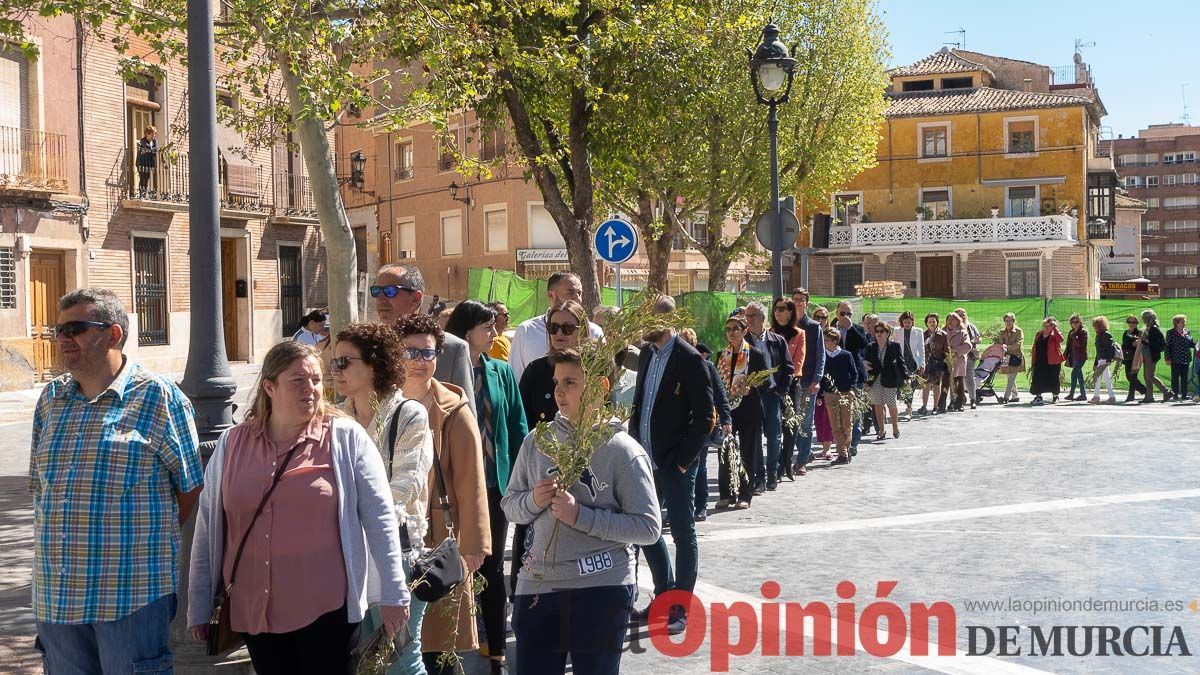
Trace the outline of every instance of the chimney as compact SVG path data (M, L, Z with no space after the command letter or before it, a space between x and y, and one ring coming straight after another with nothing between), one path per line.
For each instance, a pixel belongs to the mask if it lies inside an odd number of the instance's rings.
M1031 91L1032 78L1023 78L1024 87L1024 91L1029 92Z

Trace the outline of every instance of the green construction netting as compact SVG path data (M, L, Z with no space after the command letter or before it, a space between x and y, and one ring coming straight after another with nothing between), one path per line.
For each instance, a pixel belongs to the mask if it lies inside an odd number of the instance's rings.
M1056 316L1064 327L1070 314L1079 313L1091 332L1091 317L1103 315L1109 317L1114 336L1119 340L1124 328L1124 318L1130 314L1139 315L1145 309L1154 309L1165 331L1171 324L1171 317L1177 314L1187 315L1195 322L1200 320L1200 299L1168 299L1144 301L1106 299L1062 298L1047 299L1034 297L990 300L950 300L930 298L852 299L856 316L871 311L892 322L903 310L913 311L920 326L926 313L937 313L941 318L958 307L964 308L986 338L985 343L1001 329L1003 315L1011 311L1026 335L1025 350L1027 359L1032 348L1034 335L1047 315ZM513 325L546 311L546 280L525 280L508 270L470 269L467 297L483 301L503 301L509 309ZM770 297L766 294L693 291L677 296L677 302L691 312L699 339L715 349L724 342L723 329L724 321L735 308L753 301L769 303ZM601 288L601 303L607 305L617 305L615 288ZM832 308L839 299L813 296L810 302ZM1157 376L1169 385L1170 379L1169 365L1160 362ZM1121 388L1126 385L1123 372L1117 370L1115 386ZM625 289L626 300L633 297L637 291Z

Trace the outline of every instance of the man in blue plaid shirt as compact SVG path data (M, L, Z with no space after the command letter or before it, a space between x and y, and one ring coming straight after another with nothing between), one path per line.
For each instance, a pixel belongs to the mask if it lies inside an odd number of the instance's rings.
M61 298L55 336L67 374L46 385L35 408L29 477L35 508L35 548L32 591L39 647L48 675L95 673L172 672L167 630L175 612L180 528L199 496L203 477L191 404L173 383L142 368L121 353L128 333L128 318L120 299L107 289L80 289Z

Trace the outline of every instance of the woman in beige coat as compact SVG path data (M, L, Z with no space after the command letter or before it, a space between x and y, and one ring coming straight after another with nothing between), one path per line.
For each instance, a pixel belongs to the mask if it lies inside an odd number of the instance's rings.
M426 407L433 436L434 456L442 468L456 536L467 571L475 572L490 552L490 532L481 440L476 421L462 389L432 378L445 335L429 315L413 314L398 319L394 326L403 343L407 374L403 387L403 396L420 402ZM438 665L442 653L477 649L478 641L474 612L474 594L469 583L463 583L452 593L429 607L423 620L421 642L426 670L431 674L455 672L452 664ZM448 537L443 510L437 508L439 490L435 472L431 471L428 480L431 510L426 546L432 549ZM446 608L457 603L457 612Z
M965 377L973 377L973 373L967 373L967 355L974 347L960 316L952 312L946 315L946 331L950 360L953 397L949 410L954 413L962 411L966 402Z
M1026 368L1024 360L1023 347L1023 332L1015 323L1015 315L1010 312L1003 316L1004 327L994 339L994 344L1003 344L1006 348L1006 354L1000 372L1007 375L1007 383L1005 393L1002 402L1006 403L1010 402L1017 403L1019 399L1016 382L1019 373L1024 372Z

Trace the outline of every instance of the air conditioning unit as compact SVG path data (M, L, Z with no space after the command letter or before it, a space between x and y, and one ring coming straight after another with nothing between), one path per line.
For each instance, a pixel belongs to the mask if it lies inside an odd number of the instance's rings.
M415 250L399 250L397 257L399 259L415 259Z

